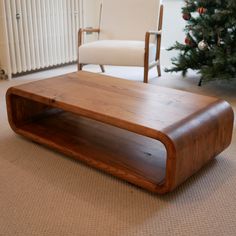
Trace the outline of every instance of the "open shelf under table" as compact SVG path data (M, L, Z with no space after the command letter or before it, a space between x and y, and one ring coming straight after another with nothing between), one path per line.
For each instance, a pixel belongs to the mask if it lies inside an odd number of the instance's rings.
M131 180L137 178L155 184L162 183L165 177L166 161L166 151L163 144L156 140L143 136L87 118L79 116L69 112L59 111L52 115L48 115L44 116L41 114L30 122L19 127L19 132L32 139L38 142L54 148L64 153L98 168L119 176L125 179L129 176Z

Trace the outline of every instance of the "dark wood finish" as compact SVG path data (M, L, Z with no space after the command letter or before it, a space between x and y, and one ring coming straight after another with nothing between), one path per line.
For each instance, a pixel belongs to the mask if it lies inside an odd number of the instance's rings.
M99 65L101 69L102 72L105 73L105 69L103 65Z
M150 37L150 33L148 32L146 32L145 39L145 47L144 62L144 76L143 81L144 83L148 83L148 79L149 67L149 51Z
M15 132L33 140L53 148L99 169L103 170L153 192L164 193L172 190L196 172L203 166L227 147L231 142L233 126L233 111L228 103L219 99L161 87L129 81L81 71L53 78L30 83L10 88L6 96L9 123Z

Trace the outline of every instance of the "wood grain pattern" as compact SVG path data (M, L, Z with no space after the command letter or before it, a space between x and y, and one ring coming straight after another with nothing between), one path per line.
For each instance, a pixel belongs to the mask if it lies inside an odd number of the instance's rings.
M233 124L233 111L228 103L219 99L166 88L119 79L82 71L10 88L7 93L7 104L9 123L15 132L42 144L46 145L95 167L110 173L153 192L164 193L172 190L184 181L227 147L231 143Z

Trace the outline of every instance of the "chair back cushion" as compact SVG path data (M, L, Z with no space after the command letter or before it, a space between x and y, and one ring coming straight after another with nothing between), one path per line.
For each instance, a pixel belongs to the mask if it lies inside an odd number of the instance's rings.
M146 31L151 30L158 30L158 20L160 5L160 0L102 0L102 7L100 27L100 32L99 39L113 40L145 40L145 35Z

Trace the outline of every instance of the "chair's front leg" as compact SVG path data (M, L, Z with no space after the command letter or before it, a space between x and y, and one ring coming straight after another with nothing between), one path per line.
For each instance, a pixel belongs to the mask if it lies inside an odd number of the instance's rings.
M158 62L157 67L158 76L160 77L161 75L160 60L161 43L161 34L158 34L157 37L156 53L156 61Z
M79 50L80 45L81 47L82 42L83 38L82 40L83 34L83 29L79 29L78 34L78 50ZM81 63L80 65L79 58L79 51L78 51L77 56L78 57L77 62L77 67L78 71L82 70L83 65Z
M145 39L145 47L144 62L144 77L143 81L144 83L148 83L148 79L149 65L149 49L150 33L148 32L146 32Z
M77 67L78 71L82 70L83 66L84 65L79 63L79 58L78 61Z
M103 65L99 65L101 69L102 73L106 72L105 71L105 69Z

